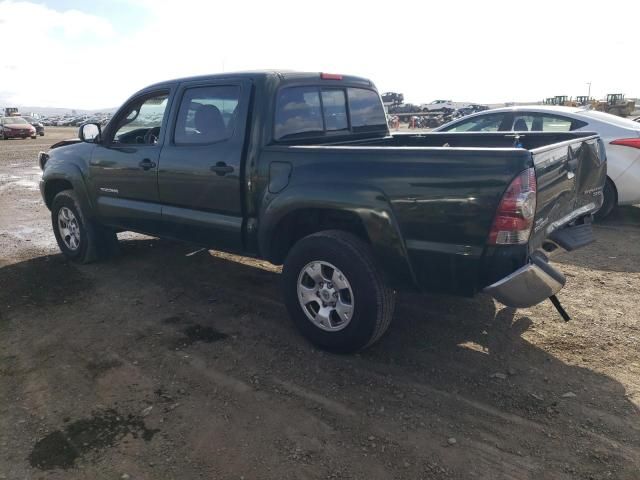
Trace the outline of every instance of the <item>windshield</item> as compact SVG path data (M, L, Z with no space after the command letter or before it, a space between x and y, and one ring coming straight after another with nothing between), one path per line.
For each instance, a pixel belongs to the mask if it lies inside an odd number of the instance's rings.
M8 117L6 118L5 118L3 123L8 125L13 124L24 124L28 123L23 118L19 117Z
M631 129L640 130L640 123L634 121L629 119L620 117L615 115L599 111L593 110L587 110L580 112L580 115L611 124L619 127Z

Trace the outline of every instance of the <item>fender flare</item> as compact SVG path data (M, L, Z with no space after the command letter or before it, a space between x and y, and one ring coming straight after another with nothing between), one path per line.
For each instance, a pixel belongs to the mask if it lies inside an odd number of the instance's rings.
M308 184L301 184L289 187L275 196L267 192L262 201L262 206L259 217L258 245L261 258L271 259L274 250L273 243L280 221L293 212L306 209L317 209L342 211L354 214L361 220L371 244L375 260L381 267L393 287L414 287L416 283L407 250L389 200L382 191L358 184L333 184L329 189L326 185Z
M49 166L43 175L41 192L45 203L50 210L51 205L46 203L46 192L47 184L56 180L64 180L70 183L81 205L80 206L88 217L93 217L94 208L86 186L85 179L80 168L74 163L68 163L67 162Z

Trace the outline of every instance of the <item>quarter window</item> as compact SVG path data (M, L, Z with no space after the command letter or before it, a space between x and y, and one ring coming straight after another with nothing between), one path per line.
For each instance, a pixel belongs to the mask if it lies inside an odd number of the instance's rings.
M517 131L533 131L556 132L566 132L578 129L586 125L586 123L579 120L569 118L561 116L537 113L528 113L526 114L515 114L513 126L512 130Z
M178 113L175 130L174 138L176 145L189 145L208 144L225 140L231 137L237 122L237 108L241 89L237 86L211 86L190 88L186 90L183 96Z

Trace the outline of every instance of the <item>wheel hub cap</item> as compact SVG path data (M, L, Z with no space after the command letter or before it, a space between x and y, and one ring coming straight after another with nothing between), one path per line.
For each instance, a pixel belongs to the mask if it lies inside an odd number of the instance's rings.
M344 329L350 322L353 316L354 308L354 298L351 286L345 274L330 263L322 261L314 261L306 265L299 274L297 287L299 302L308 319L316 326L326 331L336 331Z
M74 251L78 249L80 244L80 230L78 221L73 212L68 207L62 207L58 213L58 227L61 239L68 249Z

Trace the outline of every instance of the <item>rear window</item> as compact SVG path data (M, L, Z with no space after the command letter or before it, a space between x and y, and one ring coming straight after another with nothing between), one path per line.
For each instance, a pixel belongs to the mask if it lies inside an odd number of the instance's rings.
M386 116L378 94L374 91L358 88L324 88L317 86L286 87L278 93L276 108L274 134L276 140L283 140L301 137L310 137L331 134L380 130L386 131Z
M386 116L381 106L379 97L377 93L370 90L355 88L349 88L348 93L352 127L357 131L367 130L371 129L376 130L382 128L386 128Z

